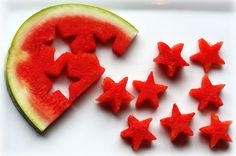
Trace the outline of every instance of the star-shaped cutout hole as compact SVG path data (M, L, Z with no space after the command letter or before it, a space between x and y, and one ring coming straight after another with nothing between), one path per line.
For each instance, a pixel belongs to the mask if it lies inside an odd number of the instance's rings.
M220 67L224 64L225 64L224 60L219 56L219 53L221 48L223 44L223 42L219 42L213 45L212 45L205 40L205 39L202 38L198 40L198 41L200 52L197 53L191 56L190 59L191 61L199 64L203 66L203 68L206 73L213 67Z
M128 77L123 78L120 82L116 83L110 78L108 77L106 77L103 82L103 87L104 93L97 98L96 100L102 105L110 107L113 113L118 113L121 109L122 108L127 107L134 97L126 90L126 86L128 79Z
M59 75L55 76L56 75L51 75L50 72L47 72L48 77L49 77L52 82L53 85L49 93L49 94L54 92L59 91L68 99L69 99L69 91L68 86L75 81L71 80L73 79L68 78L67 74L63 71L65 70L63 66L62 68L63 68L61 72L60 70L60 77ZM70 49L67 43L60 38L61 37L56 37L53 41L50 46L54 48L55 49L54 54L54 60L55 62L58 58L63 59L59 57L66 52L71 50Z
M128 120L128 126L130 127L120 133L122 134L120 134L123 139L126 139L131 142L132 146L132 147L134 150L138 150L142 144L143 145L149 143L154 140L156 140L156 137L148 130L150 122L152 121L152 118L150 118L140 121L133 116L134 115L129 115Z
M56 60L65 52L69 52L71 51L69 46L68 43L67 43L59 37L56 37L52 43L51 46L55 49L54 56L54 60Z
M158 96L164 93L168 87L164 85L158 84L156 84L154 79L153 72L151 72L148 77L146 81L145 82L136 80L133 81L133 86L139 93L139 95L136 102L136 106L137 108L141 106L146 105L146 104L152 106L152 108L157 109L159 105L159 101Z
M86 53L76 54L66 52L61 55L46 71L46 73L49 77L58 78L63 72L64 71L66 72L66 76L71 80L69 86L68 84L69 92L69 99L71 103L75 100L83 93L94 83L100 78L103 73L105 69L104 68L100 66L98 59L95 55Z
M168 45L163 42L158 42L158 46L159 54L153 61L158 64L162 65L166 70L166 73L168 77L173 77L178 69L180 69L180 67L189 66L189 64L182 58L181 53L181 52L183 48L184 44L180 43L173 46L174 47L169 47Z
M208 126L203 127L199 129L201 133L206 135L210 137L210 142L209 144L210 148L214 148L219 141L230 142L232 142L232 140L230 136L229 136L227 132L229 128L230 124L231 126L232 121L220 121L218 116L214 113L211 113L211 124Z
M69 91L68 87L72 82L73 84L73 81L67 77L67 75L63 72L59 77L55 78L52 77L48 75L48 76L52 82L53 84L53 85L49 93L49 94L51 93L55 93L53 92L60 91L68 100L69 98Z
M223 88L224 88L225 84L212 85L212 84L208 76L204 76L202 79L201 88L191 89L189 93L189 95L198 100L199 101L198 110L204 110L205 108L211 104L217 108L218 108L223 105L223 103L219 95Z
M98 80L103 73L105 69L104 68L100 66L99 61L96 55L85 53L74 54L70 52L64 51L62 50L66 50L70 49L66 43L58 37L59 38L54 39L50 45L51 47L54 46L54 59L50 65L46 68L45 73L50 80L52 81L52 85L53 85L51 90L49 93L55 92L58 91L62 94L67 97L70 103L71 103L75 100L84 92L88 89L88 87ZM55 80L59 80L57 84Z
M172 109L172 113L171 117L164 118L160 120L160 123L164 126L170 129L170 135L171 141L174 141L180 134L184 134L186 136L193 136L193 132L190 127L190 125L189 125L192 119L195 114L196 113L182 114L181 113L178 108L176 104L174 104Z

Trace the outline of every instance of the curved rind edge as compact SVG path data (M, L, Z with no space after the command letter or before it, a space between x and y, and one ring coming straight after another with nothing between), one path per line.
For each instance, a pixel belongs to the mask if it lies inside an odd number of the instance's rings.
M18 104L16 99L15 98L10 88L7 76L6 69L5 71L5 79L7 90L12 101L16 108L22 115L27 121L36 131L37 132L40 134L41 134L45 131L41 131L29 118Z
M40 134L42 134L46 129L46 128L42 130L33 123L33 121L31 121L28 115L26 115L17 101L13 93L11 88L12 84L10 84L8 77L9 60L11 57L12 51L15 51L11 49L17 49L15 46L16 40L20 33L22 29L25 26L32 21L30 20L32 19L47 11L49 11L59 7L72 6L70 7L76 6L81 7L85 7L89 9L97 9L102 12L108 14L115 17L121 22L129 27L133 29L134 32L138 33L138 30L131 24L127 21L121 17L107 10L103 9L102 8L88 5L80 4L59 4L61 5L57 5L49 7L48 7L37 12L30 17L20 26L15 35L13 39L7 55L7 57L5 65L5 74L6 84L9 95L17 109L32 127Z

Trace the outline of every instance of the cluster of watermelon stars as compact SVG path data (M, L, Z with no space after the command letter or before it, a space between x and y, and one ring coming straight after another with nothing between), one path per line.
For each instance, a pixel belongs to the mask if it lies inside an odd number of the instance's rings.
M121 109L127 107L134 98L134 96L126 90L126 85L129 77L126 77L117 83L107 76L103 82L103 87L104 93L97 98L97 101L102 105L111 109L114 114L118 113ZM159 105L159 96L165 93L168 87L164 85L155 83L153 72L151 72L146 81L133 80L133 86L139 93L136 103L136 109L145 106L149 106L156 110ZM143 144L149 143L157 138L148 130L152 118L150 118L140 121L131 114L128 118L128 125L129 127L120 134L122 138L130 141L134 150L138 150ZM159 55L153 61L166 69L166 75L172 78L180 67L189 66L189 65L181 56L181 52L183 48L184 44L177 44L171 48L166 44L160 41L158 44ZM202 78L202 83L200 88L192 89L190 90L189 95L199 101L198 110L201 111L210 105L212 105L217 108L223 105L223 103L219 95L225 85L223 84L213 85L207 75ZM170 138L172 142L181 135L187 136L193 136L193 132L190 127L190 123L195 114L194 112L187 114L182 114L176 104L173 104L172 113L171 117L167 117L160 120L160 123L164 126L170 129ZM213 46L203 39L199 39L199 46L200 52L190 57L191 61L195 62L203 66L204 71L206 73L213 67L219 67L224 64L223 59L218 55L223 42L217 43ZM210 136L210 147L214 148L219 141L231 142L232 141L227 132L232 121L220 121L219 117L213 111L211 114L211 125L199 129L201 133Z

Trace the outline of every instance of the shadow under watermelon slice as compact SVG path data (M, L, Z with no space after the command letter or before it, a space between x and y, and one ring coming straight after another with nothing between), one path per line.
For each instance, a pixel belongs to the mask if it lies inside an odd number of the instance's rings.
M138 32L136 28L120 17L110 12L100 8L78 4L65 4L47 8L35 14L26 21L18 30L12 42L8 55L6 66L6 80L9 93L18 109L37 131L41 133L52 123L66 110L70 107L72 103L94 83L98 80L105 70L100 65L96 55L90 53L96 50L96 42L107 43L113 41L112 51L117 55L121 55L126 52ZM69 98L67 99L59 90L52 93L48 93L52 87L52 83L49 76L58 77L64 69L68 77L77 80L69 85ZM55 49L50 45L58 33L62 39L70 41L70 45L71 53L67 52L63 54L56 60L54 60Z

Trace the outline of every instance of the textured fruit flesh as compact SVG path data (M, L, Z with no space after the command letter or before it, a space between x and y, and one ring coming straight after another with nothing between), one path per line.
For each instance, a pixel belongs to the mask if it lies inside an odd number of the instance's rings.
M59 59L54 62L47 68L41 68L33 59L29 59L25 62L18 65L17 69L17 73L19 78L27 87L31 103L34 108L39 114L42 117L51 123L58 117L71 105L74 100L78 97L90 86L96 81L98 80L104 71L104 69L100 66L96 56L91 54L87 54L85 53L76 55L71 53L65 53L59 57ZM56 91L52 93L50 93L53 84L50 77L58 77L64 71L62 70L66 70L66 73L69 78L77 81L70 83L69 87L69 98L67 99L60 91Z
M72 53L76 54L86 52L94 52L96 49L96 41L104 44L106 43L113 42L112 49L114 53L118 55L122 55L127 49L131 43L133 38L131 38L122 31L116 27L109 23L100 21L91 18L74 16L70 17L63 17L50 20L40 26L32 33L28 37L22 48L32 54L34 51L39 49L38 44L42 43L47 44L51 42L56 36L56 32L64 39L70 41L69 45Z
M116 27L108 23L94 20L93 18L77 17L65 17L52 19L37 27L31 32L23 43L22 50L28 56L27 60L22 62L17 65L16 70L17 76L22 84L22 85L26 86L29 100L33 108L39 115L50 123L59 117L83 92L97 80L98 80L104 71L104 70L99 64L99 62L96 56L88 53L95 51L96 47L96 42L105 43L113 42L113 52L118 55L124 54L132 40ZM69 98L66 98L60 91L50 92L53 84L50 77L58 77L64 70L69 78L79 80L69 85ZM63 53L56 61L54 58L55 49L51 46L53 40L58 36L67 41L71 49L71 53Z

